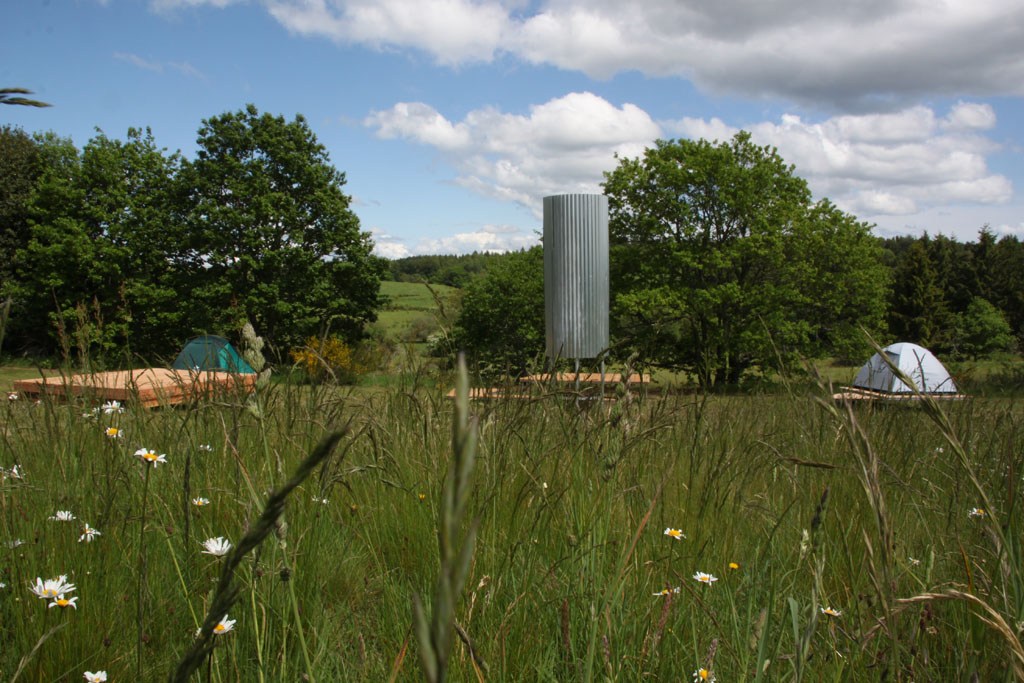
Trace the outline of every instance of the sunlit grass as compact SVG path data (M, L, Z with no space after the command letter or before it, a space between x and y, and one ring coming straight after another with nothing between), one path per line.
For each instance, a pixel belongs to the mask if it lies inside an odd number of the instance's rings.
M475 549L454 621L472 641L492 680L689 680L702 667L722 680L828 680L957 680L977 672L980 680L1003 680L1014 656L990 609L1013 631L1024 618L1024 593L1019 584L1021 524L1014 503L1024 472L1024 407L1009 399L968 401L942 407L989 501L985 504L933 420L918 408L859 408L850 419L829 414L808 395L702 397L666 395L613 411L552 399L475 404L479 438L467 519L480 518ZM336 454L294 491L270 537L237 567L240 599L227 616L234 622L198 673L220 681L351 680L422 680L413 622L413 593L430 605L438 573L437 531L443 485L452 450L452 407L440 390L353 392L343 389L283 383L266 388L260 420L242 402L94 415L84 405L5 400L0 409L0 576L0 680L48 681L103 670L114 680L134 680L139 643L146 680L166 680L193 643L220 576L222 558L204 552L204 540L220 537L234 545L255 525L266 499L335 425L350 424ZM75 608L50 608L28 586L64 575L75 585ZM476 680L469 649L456 637L449 664L449 680ZM859 427L878 461L877 474L866 479L849 434ZM153 469L132 454L144 447L167 458ZM881 545L878 499L892 548ZM67 523L48 519L60 509L76 516ZM85 524L101 534L79 543ZM971 508L987 508L988 517L970 516Z

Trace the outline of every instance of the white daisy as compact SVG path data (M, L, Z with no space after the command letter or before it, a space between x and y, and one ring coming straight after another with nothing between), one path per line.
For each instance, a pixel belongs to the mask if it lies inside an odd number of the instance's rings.
M671 589L666 588L659 592L654 593L651 595L660 597L664 596L668 596L670 594L678 594L680 591L680 587L676 587Z
M71 607L77 610L77 606L75 604L78 598L77 596L69 599L66 599L63 594L59 594L53 601L48 604L48 608L58 607L63 608Z
M201 444L198 446L198 450L202 452L210 452L212 451L212 447L208 444Z
M197 507L201 507L206 506L210 504L210 502L207 498L203 497L199 497L192 499L192 504Z
M666 528L663 533L667 536L671 537L675 540L681 540L687 537L678 529Z
M16 392L9 392L7 396L8 400L15 401L19 399L19 394Z
M829 606L825 606L820 608L821 613L829 616L836 617L841 616L841 610L834 609Z
M142 460L142 461L155 467L161 463L167 463L166 456L165 454L158 454L154 451L146 448L141 448L136 451L134 455Z
M210 538L203 542L203 546L207 549L201 552L204 554L209 554L220 557L225 555L231 550L232 546L229 541L222 537L218 537L214 538Z
M710 585L717 581L717 577L707 573L702 572L698 572L692 577L697 581L705 584Z
M48 518L52 521L57 521L66 522L75 520L76 518L71 511L63 510L59 510L52 516Z
M106 671L101 671L93 672L85 671L83 677L90 683L105 683L107 680L107 675Z
M120 403L119 401L113 400L102 405L101 409L104 414L123 413L125 409Z
M214 628L212 632L216 635L221 635L231 631L233 628L237 620L231 620L227 619L227 615L225 615Z
M102 535L99 531L91 527L86 523L84 526L83 534L79 537L79 542L92 542L96 536Z
M55 579L49 579L44 582L41 578L37 577L35 584L29 586L29 590L38 597L44 599L51 599L75 591L74 584L67 583L67 575L62 575Z

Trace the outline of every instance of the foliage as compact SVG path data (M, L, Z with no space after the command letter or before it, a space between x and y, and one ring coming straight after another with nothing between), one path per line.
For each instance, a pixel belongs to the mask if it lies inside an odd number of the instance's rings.
M467 351L469 356L491 372L503 373L507 371L514 376L522 373L531 361L543 352L545 343L544 306L543 251L539 246L526 251L510 253L493 263L483 278L470 283L462 300L462 309L456 322L454 338L457 346Z
M3 181L0 185L0 282L9 282L14 274L13 264L16 250L27 245L29 236L28 211L28 201L37 178L41 171L36 141L21 129L6 125L0 128L0 177Z
M61 328L70 334L85 307L96 330L95 347L88 351L101 358L130 351L129 340L152 355L172 353L186 325L186 307L179 292L185 292L185 281L177 270L184 238L172 181L181 161L177 154L169 156L157 148L150 132L129 129L127 142L110 139L100 132L78 153L67 140L43 140L42 151L51 158L35 186L29 205L32 224L30 241L17 254L18 278L11 284L21 336L49 343L49 350L56 349Z
M337 336L322 338L313 336L308 338L303 346L291 349L290 354L292 360L304 370L309 377L319 381L329 374L343 382L349 382L366 370L358 361L354 349L344 340Z
M28 106L40 108L49 107L53 105L29 98L21 97L19 95L34 94L31 90L15 87L13 88L6 88L0 89L0 104Z
M485 273L489 266L502 258L501 254L474 252L470 254L454 255L449 254L412 256L390 261L390 279L401 282L424 282L462 288L467 286L469 282Z
M324 334L329 330L353 341L361 335L365 323L375 320L380 278L386 267L384 261L372 255L370 234L360 231L357 216L349 209L349 198L341 190L346 178L330 164L329 157L301 115L289 122L248 106L243 110L206 119L199 131L197 158L179 174L190 191L189 238L191 275L197 315L206 329L217 330L244 316L265 334L270 344L284 350L313 334Z
M977 359L979 355L984 355L997 351L1006 350L1013 338L1010 327L1002 313L988 301L980 297L975 297L966 310L959 318L962 331L961 351Z
M606 174L605 193L609 196L614 332L622 344L656 365L692 372L703 387L737 383L747 369L772 367L793 354L852 353L861 337L860 326L876 332L880 328L887 280L880 252L867 227L824 201L812 206L807 186L772 148L754 146L748 133L739 133L731 142L714 145L704 140L659 141L639 159L621 159L618 168Z

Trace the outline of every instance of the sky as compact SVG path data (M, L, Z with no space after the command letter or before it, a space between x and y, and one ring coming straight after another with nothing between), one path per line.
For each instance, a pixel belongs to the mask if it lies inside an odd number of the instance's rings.
M340 172L363 229L373 234L376 253L388 257L517 249L538 243L544 195L601 191L602 174L661 139L729 140L738 130L749 130L756 143L774 146L814 193L873 225L878 236L941 234L972 242L981 228L1024 237L1024 2L1009 0L458 0L9 0L3 10L4 40L0 42L0 87L26 87L52 108L1 107L0 122L32 131L51 130L83 146L98 130L122 140L130 127L150 128L158 145L192 158L202 120L253 104L262 112L304 117Z

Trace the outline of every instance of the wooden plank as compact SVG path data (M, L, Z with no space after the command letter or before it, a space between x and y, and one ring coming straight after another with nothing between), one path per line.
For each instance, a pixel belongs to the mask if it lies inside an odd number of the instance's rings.
M574 383L578 380L582 384L601 384L603 375L599 373L556 373L554 377L554 382L561 383ZM548 373L525 376L519 381L529 383L544 383L552 381L552 375ZM644 385L651 383L651 376L646 373L642 374L633 373L628 378L629 384ZM623 375L619 373L605 373L604 378L604 384L620 384L623 380Z
M870 401L911 402L920 400L920 396L914 393L908 392L893 393L877 391L858 387L840 387L841 391L833 395L833 400ZM925 394L939 401L963 400L968 397L963 394L937 393Z
M101 402L116 400L124 402L136 400L147 407L165 404L170 405L206 398L234 390L250 391L255 385L256 374L237 375L225 372L205 371L173 370L161 368L147 368L142 369L61 376L15 381L12 388L28 397L47 395L58 398L69 396L81 397Z

